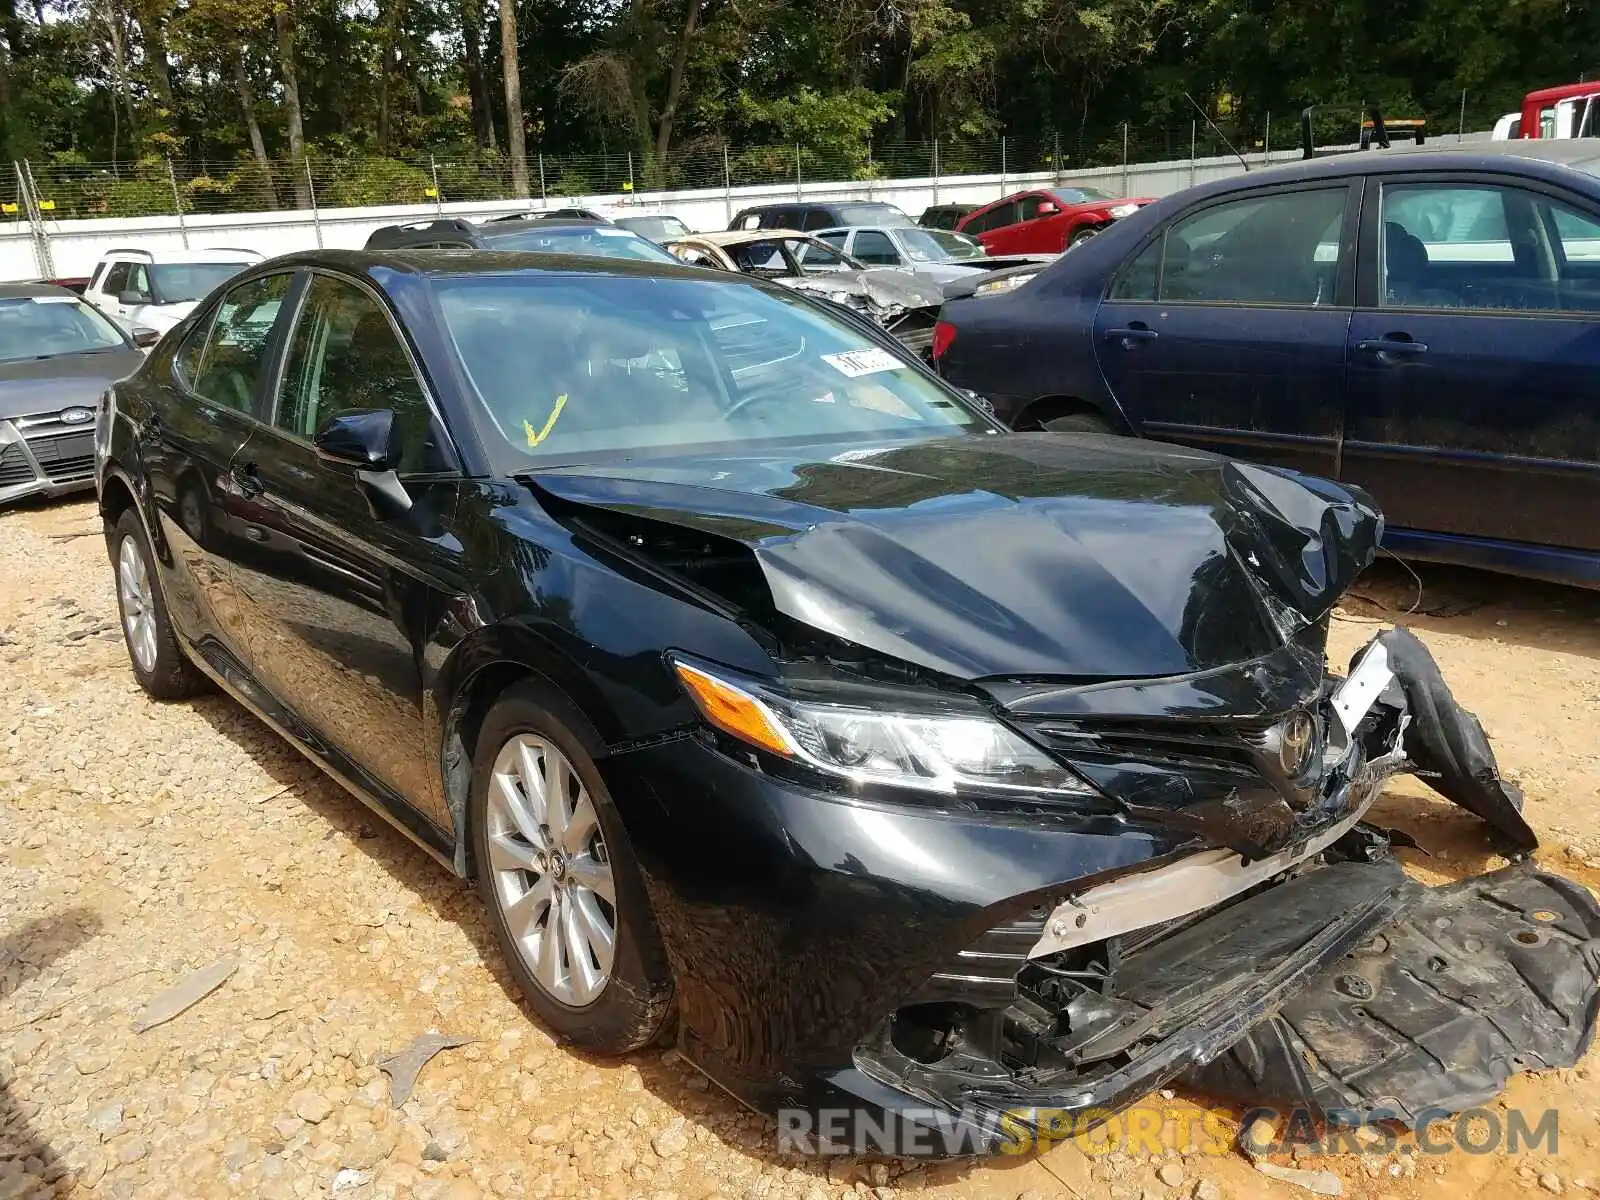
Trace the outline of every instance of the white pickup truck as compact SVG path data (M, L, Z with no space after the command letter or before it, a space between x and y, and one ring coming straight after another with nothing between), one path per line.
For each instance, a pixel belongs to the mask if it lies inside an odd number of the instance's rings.
M106 253L97 265L84 294L85 298L129 327L144 325L164 333L196 307L211 291L243 269L263 259L256 251L232 248L178 251L131 249L115 249Z

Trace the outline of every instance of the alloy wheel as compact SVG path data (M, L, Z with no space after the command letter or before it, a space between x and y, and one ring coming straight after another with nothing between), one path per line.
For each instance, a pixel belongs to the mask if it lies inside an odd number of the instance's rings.
M154 670L157 656L157 636L153 589L144 557L134 538L128 535L122 539L118 554L118 587L125 635L136 665L147 674Z
M617 931L616 890L610 859L591 798L569 759L549 740L527 732L508 739L496 756L488 791L486 838L493 893L513 942L540 988L565 1006L583 1009L597 1000L611 978Z

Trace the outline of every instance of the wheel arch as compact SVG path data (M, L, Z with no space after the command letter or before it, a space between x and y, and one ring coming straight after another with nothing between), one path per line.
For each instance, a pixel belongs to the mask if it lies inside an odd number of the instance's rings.
M464 878L470 877L473 869L470 833L467 826L474 755L483 723L493 706L509 689L526 682L549 688L567 700L590 727L573 731L598 759L621 735L620 723L610 704L578 665L546 639L529 629L509 626L484 628L455 650L435 689L440 720L439 758L443 796L451 816L455 835L453 867Z
M1046 421L1065 416L1082 414L1100 417L1120 433L1133 433L1123 415L1113 405L1073 395L1050 395L1036 398L1022 407L1013 419L1013 428L1019 431L1041 431Z

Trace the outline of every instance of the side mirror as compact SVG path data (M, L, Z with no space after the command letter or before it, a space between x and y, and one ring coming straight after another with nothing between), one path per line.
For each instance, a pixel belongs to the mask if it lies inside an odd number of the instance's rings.
M137 348L146 349L154 345L160 340L161 331L147 326L140 325L134 327L131 332L131 338Z
M1040 205L1036 213L1036 219L1055 215L1061 211L1057 205L1049 202L1045 202Z
M330 419L315 436L314 445L318 458L326 464L365 472L382 473L393 471L399 465L400 457L393 410L384 409L346 412Z
M144 292L129 290L118 293L117 298L118 302L125 305L137 305L151 302L151 296Z
M365 494L372 514L377 520L402 514L412 509L412 498L395 473L402 459L394 411L384 409L348 411L329 420L312 440L319 460L331 466L353 471Z

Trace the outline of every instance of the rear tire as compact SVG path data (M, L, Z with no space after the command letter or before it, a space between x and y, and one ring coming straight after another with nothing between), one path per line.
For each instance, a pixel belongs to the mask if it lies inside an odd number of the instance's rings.
M498 942L515 981L543 1022L564 1041L607 1055L622 1055L653 1042L673 1015L675 985L627 834L593 759L602 745L589 723L560 692L528 682L510 688L487 714L478 738L469 803L469 830L478 886Z
M143 525L135 508L127 508L107 531L108 548L116 578L119 612L133 672L142 689L153 698L168 701L184 700L210 688L210 680L192 664L175 635Z
M1084 433L1115 434L1116 430L1102 417L1096 414L1087 412L1075 412L1052 418L1041 422L1041 426L1044 430L1061 433Z

